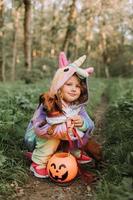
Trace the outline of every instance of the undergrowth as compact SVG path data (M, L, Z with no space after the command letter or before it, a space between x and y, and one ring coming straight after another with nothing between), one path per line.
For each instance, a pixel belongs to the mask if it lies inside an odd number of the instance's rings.
M28 175L27 174L26 164L25 160L23 156L23 140L24 134L30 118L34 111L38 103L39 95L43 92L48 88L48 80L45 80L44 82L36 84L27 85L22 82L11 83L1 84L0 87L0 96L1 94L0 103L0 175L0 199L9 199L11 194L13 194L18 187L24 184L27 180Z
M107 167L101 175L101 180L97 187L97 191L95 195L97 200L105 200L103 199L112 200L129 200L133 199L133 141L133 126L132 128L133 122L133 89L132 91L133 80L117 79L109 82L109 87L107 90L108 96L110 100L109 108L108 108L105 119L104 136L106 140L104 147L104 156L107 163Z

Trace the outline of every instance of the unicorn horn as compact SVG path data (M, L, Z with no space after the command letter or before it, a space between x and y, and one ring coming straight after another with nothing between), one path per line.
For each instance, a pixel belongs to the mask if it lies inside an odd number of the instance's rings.
M73 64L77 66L78 67L80 67L82 65L86 58L86 55L83 55L83 56L79 58L75 61L71 64Z

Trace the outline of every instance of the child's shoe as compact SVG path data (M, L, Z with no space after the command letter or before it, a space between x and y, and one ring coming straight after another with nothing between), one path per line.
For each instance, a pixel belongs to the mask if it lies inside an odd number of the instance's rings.
M92 161L92 158L87 155L86 155L82 153L80 157L76 159L78 160L76 161L80 164L83 164L88 163Z
M37 164L33 162L30 167L30 170L35 174L33 175L39 178L47 178L48 177L48 173L46 168L39 168L41 167Z

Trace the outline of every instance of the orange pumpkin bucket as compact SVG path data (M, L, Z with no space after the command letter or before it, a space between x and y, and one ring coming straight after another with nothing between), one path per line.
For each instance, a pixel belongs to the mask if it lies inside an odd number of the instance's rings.
M55 153L49 160L47 166L48 173L51 179L56 182L63 183L69 182L75 178L78 172L78 167L77 162L74 156L69 153L63 152L58 152L60 153Z

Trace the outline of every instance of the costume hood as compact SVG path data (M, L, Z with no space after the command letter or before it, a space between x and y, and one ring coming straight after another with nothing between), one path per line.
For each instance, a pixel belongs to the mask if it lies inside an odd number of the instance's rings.
M75 61L71 63L69 63L64 52L61 52L59 56L59 68L56 72L53 79L51 84L50 91L51 95L53 95L57 94L58 90L63 86L65 82L69 80L69 78L75 74L76 73L79 77L79 78L84 80L87 85L87 78L93 73L94 69L93 67L89 67L85 69L80 68L81 64L82 65L86 58L86 55L83 55L83 56L79 58ZM86 95L88 95L88 90L87 93Z

